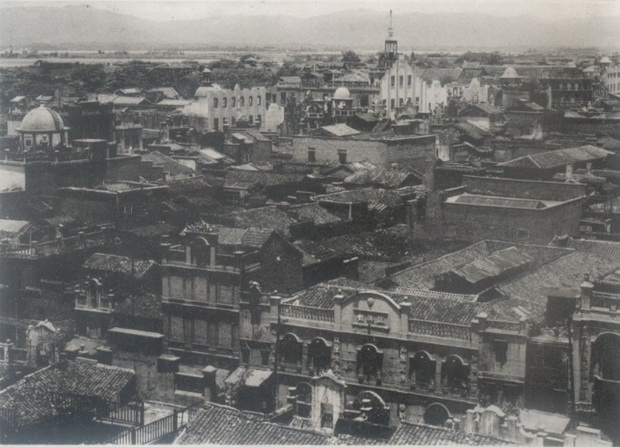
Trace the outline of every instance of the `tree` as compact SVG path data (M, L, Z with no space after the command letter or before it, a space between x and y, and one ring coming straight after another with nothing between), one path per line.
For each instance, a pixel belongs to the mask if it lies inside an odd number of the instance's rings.
M357 63L361 62L359 57L355 52L351 50L344 51L342 56L341 61L345 63Z

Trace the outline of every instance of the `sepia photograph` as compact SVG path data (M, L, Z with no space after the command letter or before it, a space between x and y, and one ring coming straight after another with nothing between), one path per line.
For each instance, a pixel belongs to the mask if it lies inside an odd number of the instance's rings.
M0 445L307 445L620 447L620 0L0 0Z

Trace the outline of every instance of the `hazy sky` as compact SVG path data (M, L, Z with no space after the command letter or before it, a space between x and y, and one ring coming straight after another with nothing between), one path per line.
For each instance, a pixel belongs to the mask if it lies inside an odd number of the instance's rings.
M158 21L194 19L211 16L240 14L251 15L267 15L280 14L301 17L317 16L343 10L364 9L376 10L383 12L393 8L395 14L402 12L419 12L424 13L447 12L482 12L494 15L539 15L549 19L582 16L620 16L620 0L406 0L277 0L213 0L191 1L149 0L115 0L77 1L0 0L1 6L42 5L62 7L71 4L88 4L94 7L118 12Z

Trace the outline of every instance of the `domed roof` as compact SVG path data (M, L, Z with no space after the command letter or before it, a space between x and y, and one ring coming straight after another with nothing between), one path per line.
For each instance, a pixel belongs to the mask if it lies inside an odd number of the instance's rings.
M339 99L341 100L346 99L350 99L351 96L349 90L345 87L340 87L338 88L337 88L334 94L334 99Z
M61 117L57 112L42 105L41 106L32 110L26 114L22 121L19 129L17 130L24 132L61 132L64 128L64 123Z
M600 59L599 63L602 64L611 64L611 61L609 57L608 56L604 56Z
M502 76L499 78L508 79L516 79L520 78L516 71L513 67L510 66L506 68L506 69Z

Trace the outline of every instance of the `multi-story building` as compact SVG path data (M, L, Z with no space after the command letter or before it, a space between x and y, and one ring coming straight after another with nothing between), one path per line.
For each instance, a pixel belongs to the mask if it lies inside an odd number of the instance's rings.
M237 84L233 90L227 90L217 85L199 86L194 95L194 100L183 108L184 115L188 116L195 127L199 130L224 130L228 127L234 127L239 119L243 118L249 122L250 126L254 126L260 129L263 125L268 105L266 98L266 89L262 87L242 88Z
M523 380L525 373L524 350L528 325L509 302L476 302L476 296L411 289L392 292L365 289L361 284L341 279L318 285L287 298L249 293L241 304L240 337L244 351L241 361L247 368L273 372L276 377L276 407L285 406L290 388L295 387L299 408L303 406L311 378L329 369L346 383L347 399L354 399L359 393L369 392L388 404L393 420L422 421L442 424L450 415L464 414L466 410L475 406L480 396L485 396L496 404L523 406ZM272 330L263 330L268 324Z

